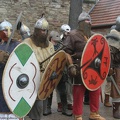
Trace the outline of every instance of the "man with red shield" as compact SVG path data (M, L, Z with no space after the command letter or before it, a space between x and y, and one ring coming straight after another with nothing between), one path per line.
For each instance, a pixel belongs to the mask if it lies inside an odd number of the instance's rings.
M70 64L68 68L69 70L70 75L73 77L73 113L75 117L75 120L82 120L83 108L83 101L84 95L86 88L83 84L83 83L80 71L80 63L82 56L83 50L86 44L88 39L90 38L91 34L91 19L89 14L85 12L83 12L79 15L78 20L78 28L74 30L72 30L66 39L66 41L64 43L65 47L66 45L65 51L70 55L72 59L73 60L68 63ZM105 120L105 118L101 117L98 112L99 110L99 104L100 88L96 89L98 90L93 91L89 91L89 96L90 102L89 100L90 108L90 113L89 120Z

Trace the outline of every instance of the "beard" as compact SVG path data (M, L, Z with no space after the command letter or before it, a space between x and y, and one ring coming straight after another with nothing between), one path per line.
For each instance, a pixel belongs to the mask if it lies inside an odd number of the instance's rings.
M88 38L91 36L91 25L86 23L85 27L84 28L85 32L84 30L84 33Z
M48 41L47 36L48 38L48 33L44 34L41 32L40 33L40 29L36 29L35 27L34 34L32 35L32 39L34 43L37 47L44 47L42 48L47 47L48 47Z
M84 33L84 34L87 38L91 37L91 25L85 22L86 21L81 21L79 24L78 29Z
M47 41L47 35L40 34L35 37L36 41L38 41L38 43L43 43Z

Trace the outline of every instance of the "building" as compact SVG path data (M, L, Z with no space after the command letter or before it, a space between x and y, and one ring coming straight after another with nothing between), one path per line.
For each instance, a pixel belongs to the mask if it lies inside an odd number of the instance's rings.
M116 19L120 14L120 9L119 4L120 6L120 0L99 0L93 7L90 12L90 14L92 22L92 31L103 34L104 35L106 35L110 30L111 26L113 26L115 24L116 20Z

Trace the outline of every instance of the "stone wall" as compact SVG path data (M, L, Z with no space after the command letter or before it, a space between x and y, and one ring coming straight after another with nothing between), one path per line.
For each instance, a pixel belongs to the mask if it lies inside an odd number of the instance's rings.
M37 20L41 17L42 13L45 13L45 16L48 21L50 25L50 30L51 30L55 29L59 31L61 25L65 23L68 23L69 11L70 4L70 0L0 0L0 21L3 21L5 19L12 23L14 25L17 18L21 11L23 12L22 16L21 21L30 28L31 32L33 32L34 25ZM84 4L83 6L83 10L89 11L93 5L94 4Z

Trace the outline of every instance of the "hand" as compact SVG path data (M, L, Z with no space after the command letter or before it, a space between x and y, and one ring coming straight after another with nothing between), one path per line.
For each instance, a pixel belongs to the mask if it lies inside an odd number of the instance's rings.
M114 69L112 68L109 69L109 74L108 75L110 76L114 74Z
M42 63L40 66L40 72L44 73L43 72L45 71L45 67L44 69Z
M76 76L77 72L76 66L74 64L70 64L68 67L68 69L69 75L73 77Z
M9 57L9 54L7 52L0 50L0 63L6 64L7 61Z

